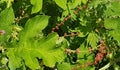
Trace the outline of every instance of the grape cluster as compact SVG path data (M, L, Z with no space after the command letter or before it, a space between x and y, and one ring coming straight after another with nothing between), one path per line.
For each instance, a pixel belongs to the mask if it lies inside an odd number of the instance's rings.
M97 53L95 58L94 65L97 65L102 59L103 61L104 56L105 58L106 53L105 49L106 50L105 44L103 40L100 41L100 46L98 50L98 53Z
M56 23L56 26L52 28L52 32L55 32L55 30L59 30L60 26L63 26L65 22L69 19L71 19L71 15L68 15L68 16L64 18L64 20L60 23Z

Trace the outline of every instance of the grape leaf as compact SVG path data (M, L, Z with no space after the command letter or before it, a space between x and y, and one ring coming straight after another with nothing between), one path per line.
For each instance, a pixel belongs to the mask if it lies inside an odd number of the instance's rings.
M114 31L110 31L110 33L114 38L114 39L118 41L118 42L120 46L120 30L112 30ZM120 29L120 28L119 27L119 29Z
M39 12L42 8L42 6L43 0L30 0L31 4L33 5L32 8L32 14L35 13Z
M67 9L66 3L67 5L67 0L55 0L55 3L60 7L65 10Z
M105 22L104 24L107 29L112 29L114 30L110 31L110 33L114 38L116 40L119 42L120 42L120 33L119 35L120 31L120 18L107 18L106 17Z
M74 9L75 8L79 5L81 5L81 0L74 0L76 1L70 2L68 3L69 9Z
M64 48L68 45L65 43L67 43L65 39L60 39L60 41L57 41L59 37L57 33L52 33L47 36L48 37L43 37L40 39L34 39L34 36L40 32L48 25L48 21L49 17L47 16L36 16L28 20L25 26L25 28L20 34L20 40L18 44L15 45L19 47L15 47L13 51L13 52L17 54L15 55L11 55L11 57L9 55L8 58L10 59L12 56L17 56L23 60L24 60L26 66L33 70L40 69L41 69L40 65L39 64L38 59L42 59L43 64L46 66L50 67L54 67L57 61L58 63L63 61L66 56L64 50ZM14 69L18 67L16 65ZM11 60L13 61L12 58ZM13 65L14 67L14 64Z
M93 48L97 46L98 39L96 34L93 32L89 33L89 34L87 38L87 44L88 42L90 46L91 45Z
M64 63L66 62L59 64L58 63L57 68L59 70L71 70L71 67L69 63Z
M78 62L82 65L83 65L89 62L92 63L94 60L94 56L93 58L94 54L91 54L89 51L89 47L85 45L87 44L84 42L80 45L79 50L81 51L79 52L81 53L77 54L77 58L79 61ZM88 66L86 67L84 68L84 66L81 70L87 69L86 68L92 70L89 68L92 68ZM79 70L79 68L77 69Z
M66 47L66 42L64 42L61 46L57 47L56 44L56 42L59 36L55 33L51 33L53 34L48 35L47 39L46 37L42 39L36 43L34 45L34 41L33 44L30 45L29 43L32 43L29 41L25 43L29 45L24 45L19 48L18 49L19 53L18 51L18 55L24 59L25 63L29 68L33 69L37 69L41 68L39 66L39 62L38 64L37 58L42 59L44 64L45 65L49 67L54 67L57 61L58 62L62 62L66 56L64 51L64 47Z
M106 17L105 22L104 24L107 29L117 29L118 28L118 24L120 19L112 18L107 18Z
M36 16L30 19L26 22L25 29L21 32L20 39L23 39L20 41L24 42L24 40L27 40L34 37L35 36L41 31L48 25L49 16L43 16L41 15L39 16L40 15ZM24 34L24 38L23 36Z
M107 10L105 12L106 15L109 16L120 16L120 1L114 0L113 0L110 5L107 6Z
M5 30L7 35L10 34L12 26L12 24L14 21L14 13L12 7L8 7L10 8L7 8L0 13L0 30Z

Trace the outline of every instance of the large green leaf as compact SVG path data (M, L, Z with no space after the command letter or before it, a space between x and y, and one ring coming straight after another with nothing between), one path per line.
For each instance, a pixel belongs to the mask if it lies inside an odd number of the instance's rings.
M40 58L38 59L42 59L43 64L46 66L50 67L54 67L56 63L56 62L60 63L65 60L66 55L64 51L65 50L64 48L69 45L66 45L66 43L67 43L65 39L58 43L56 43L59 37L58 34L54 33L50 34L46 37L45 37L42 39L38 41L33 41L31 44L31 41L26 41L26 45L19 45L19 47L17 47L12 50L8 50L8 55L7 55L10 61L9 62L11 68L9 69L13 70L20 67L20 62L21 60L22 59L25 62L26 66L33 70L40 69L41 69L41 68L37 59ZM58 46L56 45L61 44L61 46ZM21 59L18 59L20 58L21 58ZM12 63L14 64L11 64ZM16 64L17 63L19 64Z
M12 7L8 7L10 8L7 8L0 13L0 30L5 30L7 35L10 34L12 24L14 21L14 13Z
M97 34L96 34L93 32L89 33L89 34L87 38L87 44L88 42L90 46L91 45L93 48L97 46L98 38L97 39Z
M40 40L43 42L39 42L38 46L39 44L39 49L41 49L41 51L38 50L41 55L41 59L42 58L45 65L50 67L54 67L56 62L62 62L66 56L64 50L64 48L67 46L66 43L65 41L64 43L65 39L62 41L61 42L61 46L57 46L56 41L58 40L59 36L55 33L52 34L48 35L48 36L44 41ZM48 58L49 56L49 60Z
M58 63L63 61L66 56L64 50L65 47L68 46L66 40L64 38L60 38L59 40L59 37L57 33L52 33L47 36L48 37L42 37L41 39L37 39L37 41L34 37L40 32L48 25L48 21L49 17L47 16L36 16L28 20L25 26L25 30L24 28L23 30L20 34L20 39L19 43L14 46L16 46L13 51L8 50L8 52L9 52L7 56L8 56L9 60L10 60L12 61L8 64L13 63L11 67L11 70L18 68L21 65L17 65L16 67L16 63L14 61L16 61L17 63L18 58L20 58L24 61L26 66L33 70L40 69L41 69L41 68L37 59L42 59L43 64L49 67L54 67L57 61ZM17 59L15 59L16 57ZM19 62L20 64L20 61ZM13 67L15 68L12 68Z
M55 3L60 7L65 10L67 9L66 3L67 5L67 0L55 0Z
M53 34L48 35L48 37L46 37L37 42L38 43L33 42L33 44L29 45L24 45L19 48L18 49L19 52L18 53L20 56L21 57L24 59L25 63L29 68L34 69L39 69L39 64L36 57L38 57L38 58L43 60L44 65L48 66L49 67L54 67L57 61L58 62L62 62L66 56L64 51L64 47L66 47L66 42L62 43L62 45L58 47L56 46L56 42L59 36L55 33L51 33ZM27 43L26 41L27 44L32 43L28 41ZM32 47L29 47L30 46Z
M43 0L30 0L31 4L33 5L32 8L32 13L36 13L40 11L42 8Z

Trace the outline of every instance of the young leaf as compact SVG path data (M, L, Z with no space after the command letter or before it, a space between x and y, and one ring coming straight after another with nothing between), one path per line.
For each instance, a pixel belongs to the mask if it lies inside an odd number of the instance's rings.
M89 52L89 47L85 45L85 42L82 43L79 48L80 52L79 54L77 54L77 58L79 60L79 63L83 64L88 62L93 62L94 61L94 57L93 58L94 54L92 54ZM85 69L83 68L83 70ZM80 60L79 59L80 59Z
M96 47L98 40L97 35L93 32L89 33L89 34L87 38L87 43L89 43L89 45L93 46L91 47Z
M55 0L55 3L60 7L65 10L67 9L66 3L67 5L67 0Z
M35 13L39 12L42 8L43 0L30 0L31 4L33 5L32 8L32 14Z

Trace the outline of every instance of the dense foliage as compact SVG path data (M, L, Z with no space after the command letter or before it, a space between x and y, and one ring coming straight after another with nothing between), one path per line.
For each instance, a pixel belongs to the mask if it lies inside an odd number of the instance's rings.
M120 68L120 13L120 1L118 0L0 0L0 70L107 70L105 69L112 70L119 70Z

